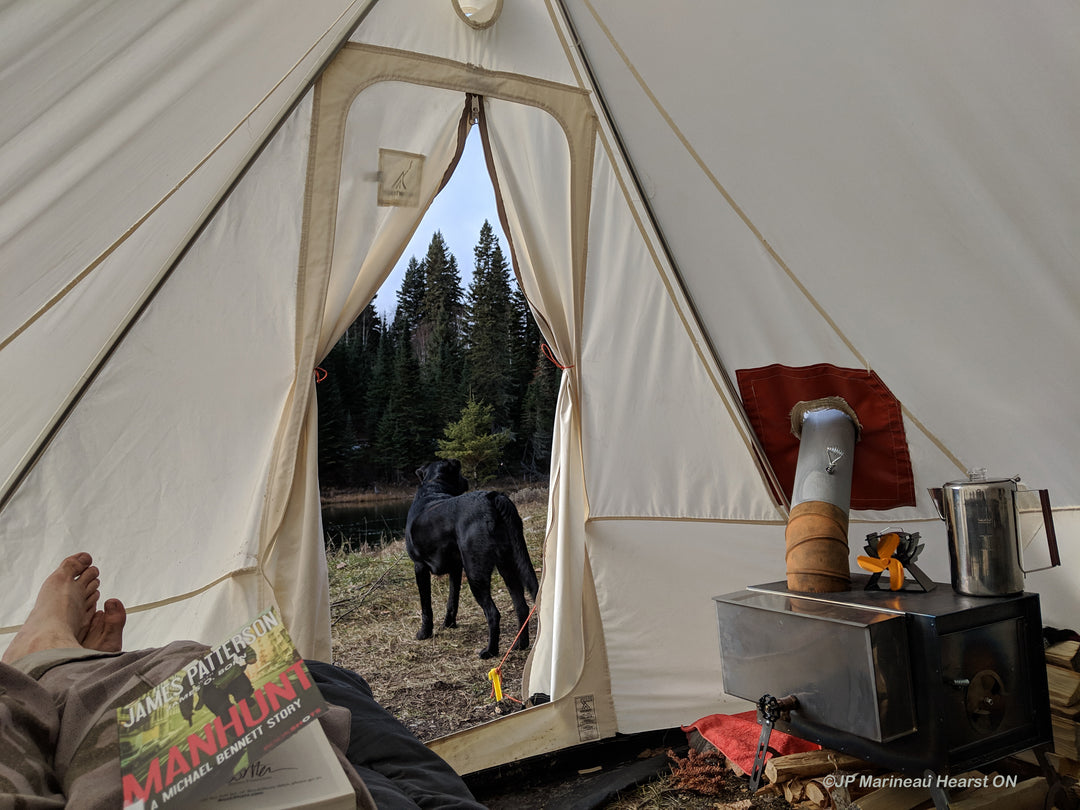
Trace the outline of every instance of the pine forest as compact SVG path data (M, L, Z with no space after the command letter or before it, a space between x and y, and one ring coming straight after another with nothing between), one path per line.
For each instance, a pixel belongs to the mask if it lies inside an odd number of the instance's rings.
M441 232L436 231L422 260L410 258L392 316L380 317L372 301L322 362L318 385L320 481L324 487L360 487L413 480L413 470L436 458L460 458L469 481L478 484L497 476L546 477L560 370L542 354L541 335L491 225L485 221L474 249L474 268L467 291L463 289L457 259L450 254Z

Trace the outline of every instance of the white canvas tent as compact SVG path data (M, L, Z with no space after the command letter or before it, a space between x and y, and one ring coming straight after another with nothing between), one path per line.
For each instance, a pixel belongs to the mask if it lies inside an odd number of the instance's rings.
M538 638L525 691L550 693L554 701L436 744L462 772L616 733L674 726L735 705L723 692L712 596L783 576L784 499L738 386L739 372L774 365L872 370L898 401L915 505L852 511L852 555L867 532L898 524L927 538L924 569L947 581L944 531L925 492L978 466L1051 489L1064 566L1029 578L1048 624L1074 627L1080 601L1073 573L1080 546L1080 424L1074 412L1080 393L1080 6L1062 2L647 3L636 0L506 0L493 26L472 24L446 0L265 0L261 2L15 0L0 9L0 545L5 563L0 603L0 645L10 640L42 579L63 555L87 548L105 571L104 588L130 606L129 647L191 637L210 642L269 602L279 605L303 655L329 657L328 608L316 469L314 367L382 283L444 179L474 118L482 129L518 277L562 365Z

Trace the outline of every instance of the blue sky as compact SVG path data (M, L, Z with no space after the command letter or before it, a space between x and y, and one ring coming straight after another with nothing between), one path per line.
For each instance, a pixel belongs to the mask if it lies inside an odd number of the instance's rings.
M410 258L423 259L434 232L440 231L450 250L457 260L464 290L468 289L474 262L474 251L484 221L488 220L494 228L504 254L509 262L510 253L499 223L493 189L488 175L478 130L474 127L467 138L465 150L451 180L433 202L398 263L377 294L375 306L380 315L391 315L396 305L396 296Z

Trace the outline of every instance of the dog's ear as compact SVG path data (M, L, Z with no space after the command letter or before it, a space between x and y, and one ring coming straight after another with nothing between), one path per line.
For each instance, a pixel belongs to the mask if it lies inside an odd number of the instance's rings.
M427 465L419 467L414 471L419 480L422 482L424 481L425 475L427 469Z
M459 459L454 458L454 459L449 460L453 466L455 470L460 471L461 469L461 463Z

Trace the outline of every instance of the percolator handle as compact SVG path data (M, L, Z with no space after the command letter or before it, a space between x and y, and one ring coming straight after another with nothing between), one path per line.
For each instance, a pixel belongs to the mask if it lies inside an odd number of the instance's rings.
M1046 531L1050 557L1050 565L1043 567L1029 570L1023 568L1019 531L1017 535L1017 551L1021 569L1025 574L1049 569L1060 565L1060 557L1053 520L1048 490L1039 490L1040 502L1043 515L1044 527Z

